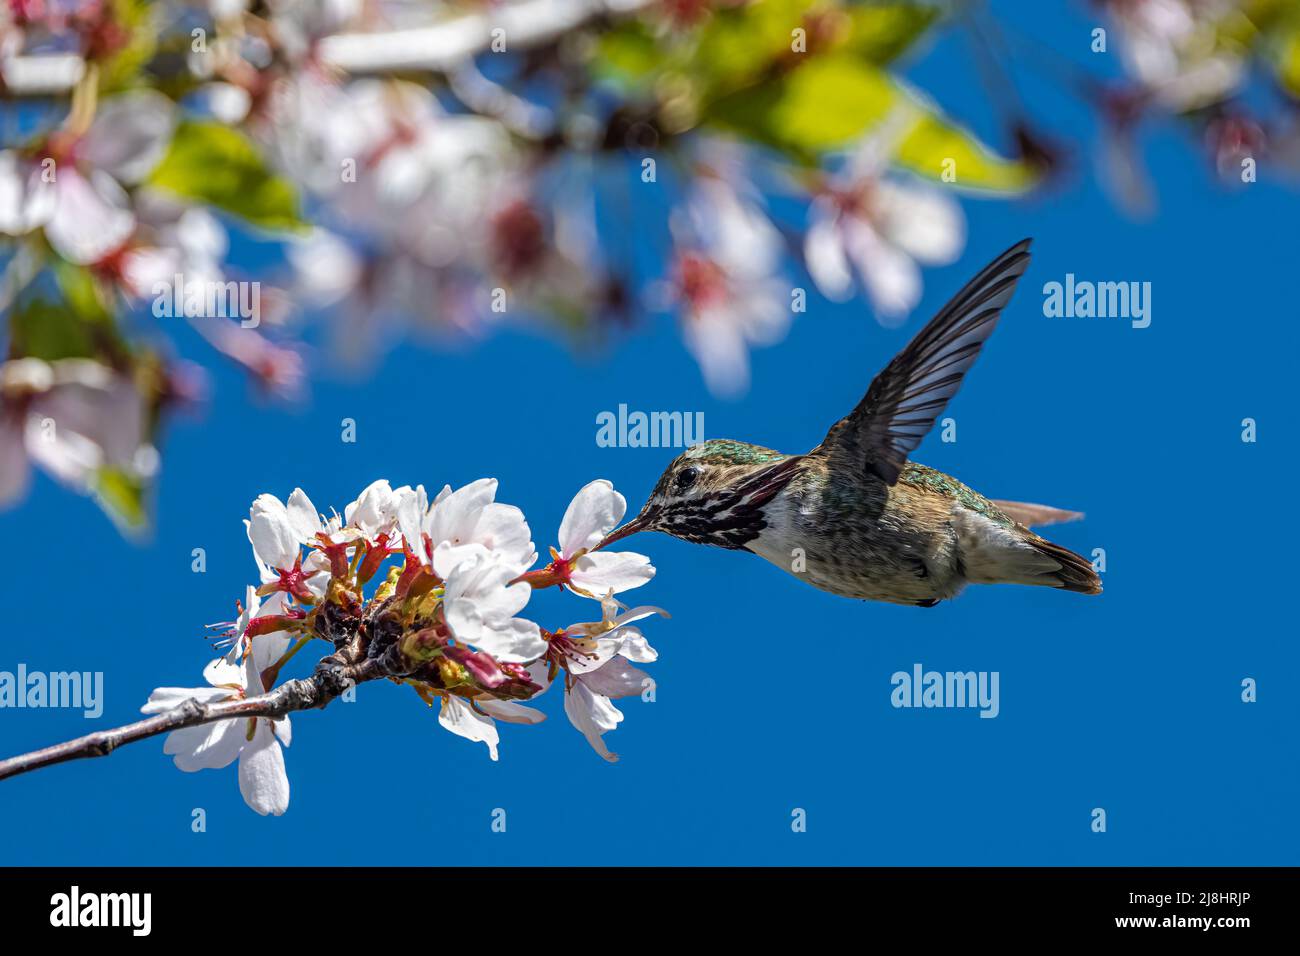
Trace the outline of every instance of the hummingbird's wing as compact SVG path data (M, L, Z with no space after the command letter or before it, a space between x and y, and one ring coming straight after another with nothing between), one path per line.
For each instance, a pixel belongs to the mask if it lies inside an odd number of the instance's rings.
M832 455L843 461L857 461L891 485L896 482L911 451L920 443L956 391L1014 292L1017 281L1028 266L1030 239L1025 239L998 256L961 290L874 379L863 399L850 414L835 424L813 454Z

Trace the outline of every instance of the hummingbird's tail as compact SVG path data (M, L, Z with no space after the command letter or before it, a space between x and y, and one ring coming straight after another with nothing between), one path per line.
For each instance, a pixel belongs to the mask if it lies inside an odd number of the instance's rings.
M1102 590L1101 580L1089 561L1066 548L1049 541L1019 523L1009 527L974 511L960 509L956 516L958 552L965 579L973 583L1012 583L1052 587L1085 594L1099 594Z
M1100 594L1102 590L1101 579L1089 561L1068 549L1053 543L1034 534L1028 542L1037 552L1059 564L1058 571L1038 575L1047 580L1036 580L1031 583L1053 586L1070 591L1087 594Z

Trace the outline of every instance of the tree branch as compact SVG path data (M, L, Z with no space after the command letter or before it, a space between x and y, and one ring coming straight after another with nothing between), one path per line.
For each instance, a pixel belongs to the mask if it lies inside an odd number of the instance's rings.
M354 684L386 676L387 671L380 661L370 659L354 664L340 663L338 654L322 660L311 677L289 681L269 692L251 697L204 704L192 698L170 710L131 724L97 732L66 742L0 761L0 779L75 759L106 756L120 746L172 731L222 720L256 717L279 718L293 712L324 707Z

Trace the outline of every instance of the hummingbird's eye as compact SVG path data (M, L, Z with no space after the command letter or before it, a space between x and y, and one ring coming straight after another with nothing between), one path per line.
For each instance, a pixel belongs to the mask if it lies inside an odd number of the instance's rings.
M699 476L699 469L693 467L689 467L679 472L675 480L675 489L680 492L685 490L692 486Z

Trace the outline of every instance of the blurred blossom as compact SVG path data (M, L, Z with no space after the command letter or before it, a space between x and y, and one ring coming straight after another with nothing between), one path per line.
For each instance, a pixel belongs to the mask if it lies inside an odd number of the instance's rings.
M32 462L63 483L85 492L94 492L106 468L145 478L150 477L156 467L156 454L147 440L144 403L131 380L89 359L67 359L49 363L33 358L22 358L0 364L0 508L13 503L26 491Z
M1248 117L1237 113L1228 113L1213 120L1207 125L1205 139L1212 163L1221 180L1227 183L1241 185L1244 160L1251 159L1259 161L1268 150L1269 145L1264 130L1261 125Z
M784 338L791 322L790 285L777 275L781 251L781 236L754 200L740 195L731 183L706 175L694 183L685 208L686 215L675 220L677 247L671 294L681 312L685 345L699 363L708 387L717 394L734 396L744 391L749 385L749 346L774 344Z
M133 234L137 222L124 186L142 182L161 159L169 143L174 122L174 108L170 100L156 92L141 89L107 100L101 105L91 126L81 135L60 130L48 136L37 158L21 158L10 152L0 153L0 230L15 236L41 225L52 247L69 262L91 265L118 251Z
M113 252L95 262L92 267L96 273L114 282L130 300L155 296L155 289L163 285L170 289L179 274L185 283L217 283L223 280L223 261L228 249L228 234L218 220L207 209L186 204L158 191L143 189L136 193L135 202L137 227L131 239Z
M1240 85L1245 76L1244 52L1227 45L1218 28L1227 18L1240 15L1240 4L1229 0L1109 0L1106 5L1118 29L1122 56L1129 71L1153 96L1159 105L1176 112L1184 112L1222 100Z
M484 271L523 282L536 276L526 250L520 208L503 197L517 164L508 134L495 120L446 113L428 91L409 83L362 79L330 94L337 96L327 113L305 115L313 159L291 171L332 205L327 219L343 227L336 233L321 229L287 249L301 294L309 304L332 310L336 353L351 363L365 361L406 324L431 325L471 333L492 316L485 289L476 297L472 291Z
M207 0L207 7L214 20L218 21L229 20L241 16L248 8L250 0Z
M238 321L220 317L199 317L191 320L191 324L212 346L247 370L267 395L284 400L294 400L302 396L305 388L305 370L302 354L293 347L275 343L255 329L243 327Z
M278 42L287 54L296 58L306 56L318 40L339 31L355 20L365 4L361 0L269 0L268 5L271 11L271 20ZM232 0L220 0L228 4Z
M811 222L804 239L804 260L818 289L831 300L846 301L853 294L855 274L863 286L882 325L894 325L904 320L920 301L923 289L920 265L941 265L957 260L965 244L965 222L959 203L943 189L916 181L885 177L892 149L892 138L887 134L868 139L859 147L845 173L832 178L813 200L810 214Z

